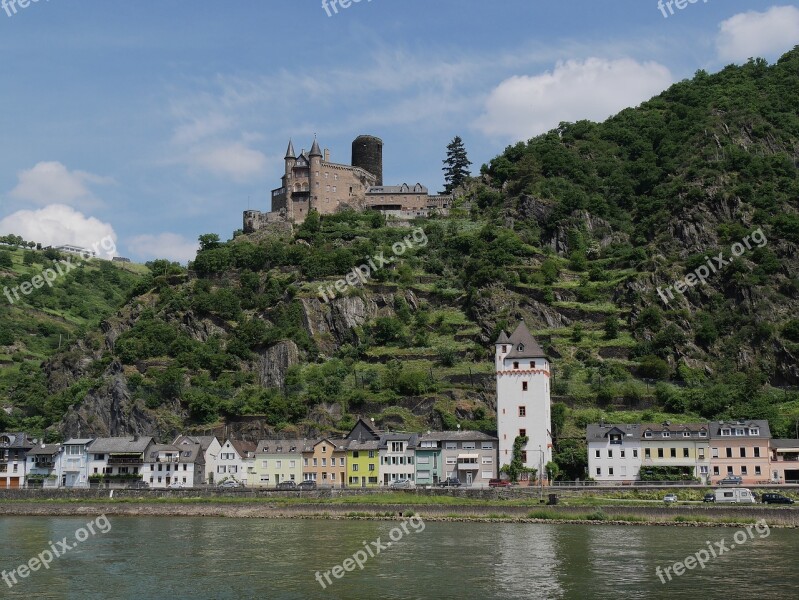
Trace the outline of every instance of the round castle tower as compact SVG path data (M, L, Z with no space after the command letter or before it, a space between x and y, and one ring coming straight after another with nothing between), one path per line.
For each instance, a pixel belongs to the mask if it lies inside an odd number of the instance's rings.
M361 168L372 174L376 177L376 186L383 186L383 142L380 138L369 135L360 135L352 142L352 166Z

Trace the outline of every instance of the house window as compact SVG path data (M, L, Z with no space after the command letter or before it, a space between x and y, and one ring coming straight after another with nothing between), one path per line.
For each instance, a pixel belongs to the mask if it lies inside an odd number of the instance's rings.
M754 447L754 457L759 458L760 456L760 447Z
M689 448L683 448L683 456L684 458L688 458L689 456Z
M708 473L708 466L704 465L700 466L700 474L705 475L709 474Z
M731 432L731 430L729 429L721 429L721 436L730 436Z
M650 459L651 457L651 450L650 448L646 448L645 451L645 457L646 459Z
M741 474L742 476L746 476L748 474L747 472L747 468L746 466L742 466L741 469Z
M522 461L526 463L527 461L527 451L521 451Z
M670 451L670 457L672 458L676 458L676 448L671 448Z
M688 431L684 432L683 433L683 437L690 437L690 432L686 432Z
M613 467L609 467L608 474L609 476L613 476L614 474L614 469Z
M671 433L667 431L663 431L665 432L662 432L662 437L665 438L669 438L671 437Z
M596 470L596 475L601 477L602 473L601 467L597 467Z
M601 451L599 450L595 450L595 457L597 458L601 458Z
M707 432L705 430L701 430L699 433L699 437L705 437L707 436Z
M732 458L732 448L728 448L730 447L726 448L726 457L728 458Z
M699 455L699 459L704 459L705 457L705 449L703 448L699 448L698 451Z
M613 450L610 450L609 448L608 453L608 458L613 458Z
M624 449L621 449L620 452L620 456L621 458L625 458L626 452Z
M528 391L528 382L524 381L522 383L522 391ZM522 416L524 415L519 415Z
M322 466L327 466L327 460L326 458L322 458L322 462L321 460Z
M518 410L519 416L520 417L525 417L526 415L526 407L524 406L519 406ZM525 390L526 388L526 382L525 384Z
M664 458L664 449L662 448L658 448L658 458Z
M727 466L727 473L728 475L732 475L734 474L733 467L731 466Z
M359 466L356 462L356 464L353 464L352 467L353 472L357 472L359 470Z
M719 458L719 449L717 448L712 448L711 451L711 457L714 458Z
M761 474L761 468L758 464L758 466L755 466L755 474L756 476L760 476Z
M740 447L739 449L740 457L742 458L746 458L746 448L744 447Z
M749 435L752 436L758 436L759 434L759 429L754 428L750 428L749 431Z
M482 442L481 445L481 449L486 450L492 450L493 448L493 443L491 442Z
M357 451L353 451L352 456L355 459L359 458L359 452Z
M374 458L374 450L370 450L368 454L368 458Z
M651 438L652 436L652 432L650 431L646 431L644 435L645 438Z
M638 451L637 449L633 449L633 458L638 458Z
M720 475L720 470L718 466L714 466L713 468L714 474L715 475L717 476Z

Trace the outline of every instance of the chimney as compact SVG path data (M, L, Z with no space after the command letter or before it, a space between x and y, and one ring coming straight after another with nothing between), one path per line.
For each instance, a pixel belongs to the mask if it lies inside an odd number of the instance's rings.
M325 162L329 162L330 160L330 153L329 149L325 148L324 151L324 160Z

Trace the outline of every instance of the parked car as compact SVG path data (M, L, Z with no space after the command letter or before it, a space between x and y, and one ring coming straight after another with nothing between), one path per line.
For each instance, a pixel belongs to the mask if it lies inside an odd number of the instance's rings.
M401 478L391 482L389 486L390 489L407 489L413 487L413 483L410 479Z
M218 485L219 488L236 488L241 487L239 483L231 479L224 481L219 484Z
M512 485L509 480L499 479L489 479L489 487L508 487Z
M442 481L438 484L442 487L459 487L463 484L456 477L450 477Z
M317 483L312 480L306 480L298 484L297 488L301 490L313 490L317 489Z
M704 494L703 502L708 503L712 503L716 501L716 497L715 493L711 492Z
M296 490L298 486L295 481L291 480L287 480L278 483L275 489L282 490Z
M182 489L186 486L182 483L177 481L172 483L168 486L168 489Z
M675 503L678 501L678 497L674 494L667 494L664 498L664 502L668 504L671 503Z
M724 478L718 481L718 485L740 485L742 482L742 477L734 475L729 475Z
M763 493L761 498L761 502L765 504L794 504L794 500L788 497L781 494L775 493Z

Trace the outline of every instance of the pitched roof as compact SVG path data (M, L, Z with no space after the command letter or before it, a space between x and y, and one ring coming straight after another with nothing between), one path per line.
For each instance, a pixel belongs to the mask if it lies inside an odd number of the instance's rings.
M349 441L345 439L338 439L338 440L325 437L326 438L319 438L305 441L303 452L313 452L316 446L324 442L331 444L334 447L335 451L345 451Z
M524 321L521 321L509 338L509 342L512 346L511 351L507 354L505 358L547 358L541 347L529 331Z
M244 458L248 458L255 454L257 447L256 443L236 440L231 440L231 444L236 450L240 457Z
M425 433L420 436L420 441L497 441L499 438L478 431L464 430L458 431L447 431L431 432Z
M153 441L152 437L147 436L137 438L131 437L122 437L98 438L89 446L89 450L94 453L143 453Z
M770 439L770 447L775 449L786 448L799 448L799 439Z
M94 438L71 438L65 442L64 445L86 445L92 442Z
M637 424L599 424L595 423L587 425L586 430L586 436L587 442L598 441L602 441L612 432L614 433L619 432L626 437L631 435L633 439L639 439L641 435L641 425Z
M418 433L385 433L381 435L379 442L380 448L387 448L389 442L398 441L407 441L409 450L417 447L419 439Z
M503 344L507 344L509 342L509 338L504 330L502 330L496 342L495 341L495 345Z
M354 439L349 442L347 449L349 451L357 451L378 450L380 446L380 440L372 440L362 441Z
M290 140L288 146L285 158L296 158L292 140Z
M43 445L38 445L28 451L27 456L33 456L38 455L51 456L58 453L61 448L61 444L41 444Z
M257 454L266 453L278 453L278 452L287 454L292 453L301 453L305 444L305 440L299 439L282 439L278 440L262 440L258 442L256 452ZM281 451L277 449L281 447Z
M191 444L194 443L200 444L200 445L204 453L217 438L214 436L201 436L179 435L173 443L175 444L182 443L180 444L187 443Z
M710 424L710 434L712 438L722 438L727 439L737 437L735 436L721 436L721 429L750 428L759 429L759 436L749 436L747 437L770 438L771 436L770 429L768 421L764 420L738 420L736 421L712 421ZM736 436L739 438L748 436Z
M4 446L10 448L29 448L33 447L34 443L24 432L13 433L11 432L4 432L0 434L0 438L7 437L10 441L6 444L1 444Z

